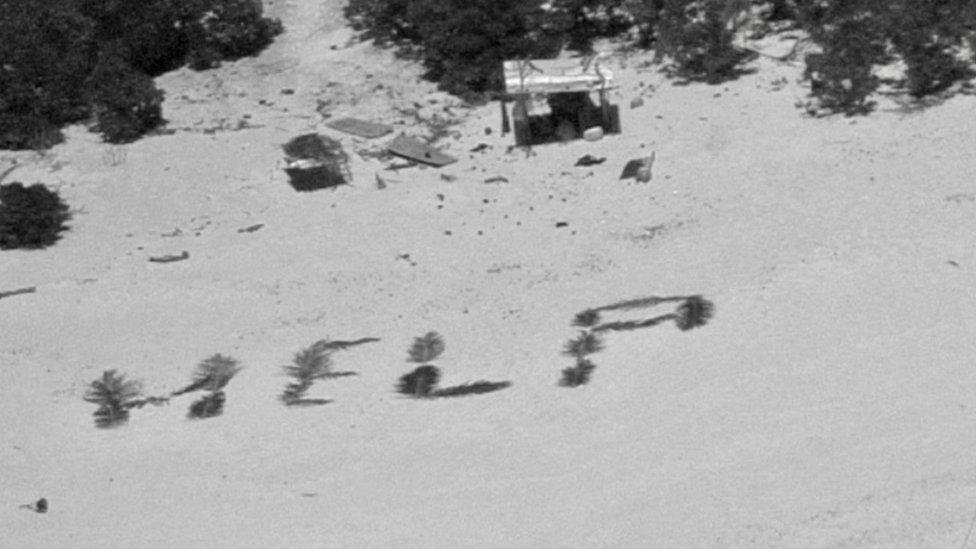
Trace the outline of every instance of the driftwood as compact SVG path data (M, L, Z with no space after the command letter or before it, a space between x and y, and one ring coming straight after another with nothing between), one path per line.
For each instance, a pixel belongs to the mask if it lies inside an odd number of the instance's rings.
M187 251L183 251L180 255L174 255L154 256L149 258L149 262L166 263L184 260L188 259L190 255Z
M3 298L21 294L32 293L36 293L36 287L32 286L8 291L0 291L0 298Z

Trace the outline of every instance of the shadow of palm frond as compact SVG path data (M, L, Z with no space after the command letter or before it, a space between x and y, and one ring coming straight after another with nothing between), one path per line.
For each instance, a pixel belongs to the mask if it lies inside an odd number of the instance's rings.
M483 394L502 390L513 385L510 381L495 382L483 381L468 383L436 390L430 393L430 396L437 397L453 397L464 396L474 394Z

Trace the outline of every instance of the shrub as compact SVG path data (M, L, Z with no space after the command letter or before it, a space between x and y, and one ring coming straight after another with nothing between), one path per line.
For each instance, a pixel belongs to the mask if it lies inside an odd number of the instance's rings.
M132 141L160 123L162 96L149 79L191 61L196 68L209 68L224 59L234 59L259 52L283 29L279 21L263 18L260 0L74 0L67 2L27 0L4 3L0 26L0 123L0 148L45 148L61 140L57 128L66 123L82 121L96 114L98 128L110 142Z
M101 378L91 382L87 391L83 397L85 401L99 405L98 411L94 412L96 426L102 428L114 427L126 422L129 417L129 409L137 405L137 400L141 393L141 384L135 381L126 380L124 375L117 374L115 370L106 370Z
M0 186L0 249L26 248L31 249L43 248L54 244L60 237L60 232L68 230L64 223L71 217L67 206L61 199L58 193L50 190L40 183L25 187L19 181Z
M190 67L199 70L215 67L223 60L232 60L256 54L272 43L273 39L284 31L281 21L262 17L262 5L260 0L220 0L212 3L195 21L190 43Z
M973 34L972 29L976 19L976 6L970 0L896 0L889 3L890 16L889 33L894 50L901 56L907 67L906 76L907 89L912 96L919 97L943 90L955 82L969 77L971 72L959 56L968 36Z
M67 122L79 121L88 116L89 111L81 90L86 76L94 64L97 45L94 38L94 27L89 20L65 6L37 0L26 0L22 2L5 2L0 20L0 60L0 114L17 117L26 122L37 116L54 126ZM3 140L18 143L29 141L38 124L34 122L27 129L27 139ZM0 129L0 135L7 133L6 129Z
M828 0L814 4L798 4L801 21L813 40L821 46L823 52L808 54L805 59L806 66L804 75L811 83L811 92L818 100L821 107L833 112L841 112L848 115L869 113L874 104L867 99L878 88L879 80L873 73L874 66L886 59L885 16L888 8L884 0Z
M97 119L96 128L103 136L104 140L110 143L127 143L137 139L163 122L161 105L163 100L163 93L156 88L152 79L128 65L119 52L109 50L100 55L99 61L89 78L88 85L89 94L94 105Z
M657 24L658 56L665 55L670 58L673 73L684 78L717 82L737 75L737 68L747 55L732 44L741 17L749 8L749 0L664 0Z
M361 32L363 38L371 40L378 45L383 46L392 44L419 43L420 37L415 28L408 19L408 8L412 0L350 0L344 8L344 14L354 29Z
M430 396L440 379L440 370L431 364L418 367L411 372L400 377L397 387L397 392L418 398Z
M362 36L381 45L395 43L403 53L418 54L427 70L427 77L439 83L441 88L458 95L471 96L504 88L501 67L502 60L551 56L558 52L562 39L562 31L550 13L543 11L544 0L399 0L392 2L379 2L372 0L352 0L345 11L355 27L364 31Z
M559 22L559 26L563 27L568 39L567 45L570 49L586 53L592 51L592 42L595 38L612 36L621 33L629 27L633 20L627 12L626 7L627 0L554 0L547 16Z
M623 5L624 10L634 22L634 27L637 33L638 45L646 47L652 44L656 36L656 31L664 5L665 0L624 0Z
M0 112L0 149L23 150L43 150L63 141L63 135L57 125L52 123L42 116L33 114L17 114Z

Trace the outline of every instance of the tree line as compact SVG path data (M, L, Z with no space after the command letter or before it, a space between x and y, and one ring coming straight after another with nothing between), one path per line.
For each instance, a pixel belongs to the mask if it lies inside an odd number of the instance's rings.
M672 73L681 78L714 82L736 77L749 55L735 45L735 37L745 24L754 32L775 28L794 28L804 30L819 48L804 59L811 92L825 109L850 114L870 111L870 97L881 82L874 68L899 60L905 64L904 78L893 83L917 98L936 93L971 77L976 45L976 2L965 0L350 0L345 15L364 37L422 60L430 77L447 90L460 95L499 91L504 87L499 66L504 59L552 56L564 47L586 52L595 38L628 35L635 47L653 47Z
M151 78L184 65L200 70L216 67L220 62L253 54L265 48L282 29L281 22L263 17L261 0L24 0L0 0L0 127L0 149L35 149L48 147L62 140L60 126L91 119L106 141L116 143L132 141L162 123L161 106L164 97Z

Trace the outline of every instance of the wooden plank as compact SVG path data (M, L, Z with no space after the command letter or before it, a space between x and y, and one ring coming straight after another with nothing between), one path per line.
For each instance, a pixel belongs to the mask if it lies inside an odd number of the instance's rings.
M407 136L404 134L399 134L387 147L392 154L418 162L438 167L453 163L457 161L457 159L440 151L417 139Z
M393 127L386 125L347 117L328 121L325 125L336 130L366 138L376 138L387 134L393 131Z

